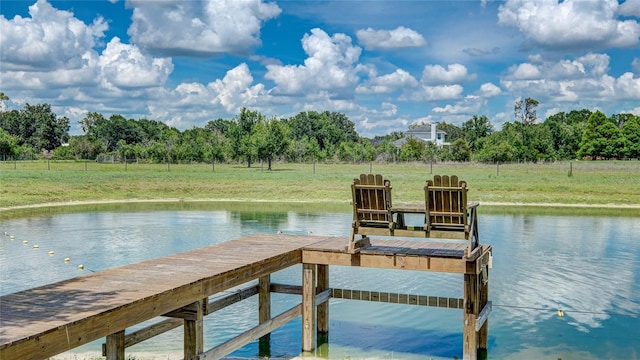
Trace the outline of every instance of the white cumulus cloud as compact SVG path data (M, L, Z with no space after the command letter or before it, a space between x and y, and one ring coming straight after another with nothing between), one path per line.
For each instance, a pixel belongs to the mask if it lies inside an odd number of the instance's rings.
M156 1L128 0L127 5L133 8L132 23L128 30L132 42L141 47L166 56L177 55L193 55L208 56L224 53L247 53L251 48L260 44L260 32L263 22L278 16L282 10L273 2L265 3L260 0L214 0L192 1L172 0Z
M114 37L107 45L98 62L103 74L104 80L122 89L133 88L143 88L163 85L173 70L173 65L170 58L155 58L141 53L139 47L121 43L119 38Z
M463 115L466 117L470 117L474 114L481 112L483 106L486 105L486 100L478 96L470 95L463 98L463 99L452 105L448 104L443 107L435 107L431 110L437 113L449 115Z
M544 103L586 101L611 102L623 100L640 100L640 78L632 72L627 72L616 78L609 74L610 57L605 54L590 53L572 60L567 59L547 61L543 60L535 64L524 63L510 68L507 74L503 76L501 84L508 91L515 94L524 94L531 96ZM521 76L521 70L525 67L536 67L536 76Z
M459 99L463 92L463 87L457 84L452 85L423 86L418 90L410 92L410 94L406 96L401 97L401 100L424 101L455 100L454 99Z
M345 91L352 91L358 81L355 64L358 60L361 52L360 48L351 44L351 38L347 35L338 33L330 36L321 29L311 29L311 34L305 34L302 40L303 49L308 56L304 61L304 65L267 65L266 79L274 81L276 85L274 91L280 94L295 95L321 90L326 90L338 92Z
M422 76L422 83L429 85L448 85L475 79L476 75L474 74L469 74L467 69L464 65L458 64L449 64L446 69L440 65L425 65Z
M536 79L541 77L541 73L537 66L533 64L527 63L523 63L521 64L515 65L510 68L509 71L514 79L520 79L518 80L529 79Z
M32 71L79 68L85 67L84 56L104 37L104 33L109 27L102 17L96 18L92 24L86 24L74 17L72 12L55 9L45 0L39 0L28 8L30 17L16 16L12 19L7 19L0 14L0 59L3 70L19 70Z
M395 72L377 77L371 78L367 83L360 85L356 88L356 92L364 94L371 93L381 94L394 92L399 89L413 88L418 86L418 81L413 76L403 69L397 69Z
M621 15L626 16L633 16L640 17L640 0L625 0L624 2L620 4L617 12Z
M620 5L617 0L607 0L591 1L569 0L562 1L550 0L529 1L525 0L507 0L499 9L498 16L500 25L516 27L527 37L543 48L554 49L599 49L611 47L636 47L640 42L640 25L636 20L628 19L618 19L616 15ZM635 8L634 3L623 7L622 11L629 13Z
M423 36L414 30L401 26L393 30L376 30L370 27L366 29L357 31L356 34L359 43L363 45L365 49L369 50L380 49L390 49L416 47L425 46L427 43Z
M620 98L626 99L639 100L640 102L640 77L634 77L634 74L630 72L626 72L618 78L617 77L615 86Z
M265 95L264 87L261 83L251 86L253 79L247 64L243 63L228 71L223 79L218 79L207 86L213 91L214 95L213 104L220 105L229 113L234 113L244 106L248 106L255 105L261 97Z
M502 93L502 91L499 87L492 83L483 83L477 93L481 98L486 98L484 99L496 97Z

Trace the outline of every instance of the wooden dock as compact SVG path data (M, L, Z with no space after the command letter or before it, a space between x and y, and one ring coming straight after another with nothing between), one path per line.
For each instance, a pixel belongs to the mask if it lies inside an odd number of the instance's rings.
M488 268L492 247L483 244L465 257L465 243L391 240L371 240L371 245L354 254L346 251L347 238L259 234L157 259L101 271L80 277L0 297L0 360L19 359L46 359L97 339L105 338L104 352L108 359L125 359L125 348L175 327L184 326L184 359L214 359L222 357L256 339L267 342L269 332L298 316L302 316L302 351L314 351L318 337L325 338L329 330L329 297L337 298L406 303L416 305L460 308L464 311L463 336L464 359L475 359L487 349L487 318L491 308L488 298ZM329 288L329 269L330 265L339 265L443 272L464 274L464 300L412 294L397 294ZM203 317L223 307L254 295L259 295L258 326L210 350L203 350ZM271 316L270 295L273 291L303 295L300 304L276 316ZM303 264L301 286L270 283L270 274L297 264ZM259 285L249 286L225 297L209 302L208 297L257 279ZM168 319L134 333L125 333L125 329L162 315Z

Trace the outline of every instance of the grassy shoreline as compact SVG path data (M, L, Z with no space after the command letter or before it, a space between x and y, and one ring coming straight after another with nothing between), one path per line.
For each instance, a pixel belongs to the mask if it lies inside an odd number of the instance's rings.
M640 209L640 161L583 162L542 164L515 164L499 165L446 163L432 164L276 164L274 171L268 171L257 164L253 169L237 164L216 164L214 169L211 164L176 164L99 164L91 162L36 162L0 163L0 212L43 207L124 202L215 202L332 204L349 209L351 180L360 173L379 172L392 181L394 203L418 204L424 201L423 183L434 174L455 174L469 182L470 199L491 207L507 207Z

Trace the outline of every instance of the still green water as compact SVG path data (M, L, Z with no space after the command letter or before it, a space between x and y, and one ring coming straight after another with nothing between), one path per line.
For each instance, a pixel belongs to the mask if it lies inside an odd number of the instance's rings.
M494 359L640 359L640 218L631 216L536 214L485 213L481 210L479 220L481 242L492 244L494 252L493 268L490 273L490 298L495 306L489 321L489 358ZM82 275L86 273L168 255L256 233L283 233L348 236L352 215L343 209L306 209L302 205L273 208L272 204L253 204L248 208L232 204L120 204L82 208L59 208L39 210L0 220L0 235L5 232L16 237L0 236L0 294L6 294ZM322 356L333 359L451 359L462 356L462 314L460 310L430 308L333 299L330 303L330 343L319 350ZM330 268L330 286L335 287L454 297L462 297L461 275L337 267ZM257 299L251 298L205 318L205 350L257 324ZM176 330L127 349L127 353L164 358L181 355L182 331ZM272 333L272 357L290 358L299 355L301 323L299 318ZM299 302L299 297L274 293L272 314L276 315ZM300 284L301 268L296 266L273 275L272 282ZM250 358L258 355L257 343L252 343L231 355ZM100 352L100 341L75 349L75 353ZM558 317L558 310L563 310L565 317Z

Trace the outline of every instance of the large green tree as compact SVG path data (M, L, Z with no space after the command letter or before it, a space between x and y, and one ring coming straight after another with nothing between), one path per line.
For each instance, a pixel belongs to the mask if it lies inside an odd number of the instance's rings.
M475 115L470 119L463 123L462 130L462 134L472 152L480 149L480 143L481 139L490 135L494 132L494 128L489 119L485 116L479 116Z
M471 152L469 147L467 143L464 138L459 138L452 142L450 149L451 160L456 161L463 162L469 160L471 156Z
M339 144L343 142L358 142L358 135L355 129L355 124L349 120L347 116L341 113L325 111L320 113L315 111L307 111L299 113L288 120L292 138L298 140L306 137L315 139L319 146L321 151L327 151L331 149L336 149Z
M464 138L464 134L463 129L453 124L451 124L444 122L442 122L437 124L437 129L446 133L446 138L448 142L452 143L456 141L456 140L460 138Z
M263 115L257 111L252 111L245 108L242 108L239 114L230 125L227 131L228 141L228 149L231 157L237 160L244 159L247 163L247 167L251 167L252 163L257 156L257 150L254 142L255 140L254 132L257 124L265 119Z
M18 137L10 134L1 128L0 129L0 160L6 160L9 158L13 158L16 154L18 146L18 141L19 141Z
M615 122L600 111L595 111L589 118L585 128L577 155L580 157L588 157L593 159L602 158L607 158L619 157L624 154L624 139L620 130Z
M122 140L129 145L145 141L145 132L139 124L133 119L128 120L121 115L117 114L110 115L109 119L105 119L103 115L98 113L93 112L87 114L80 122L83 129L90 139L101 142L105 147L107 151L115 151L118 147L119 140Z
M0 118L0 127L10 134L18 137L20 145L26 144L37 150L45 149L43 150L51 151L67 142L69 138L68 132L70 128L68 118L64 117L58 117L52 110L50 104L45 104L31 105L27 103L22 111L16 111L2 112Z
M262 160L266 160L268 164L268 170L272 169L272 161L285 153L289 145L289 140L290 130L287 124L284 122L274 118L270 120L261 120L255 125L255 129L253 133L253 139L252 143L255 145L257 157Z
M621 130L625 143L625 148L624 152L626 157L635 158L637 159L640 158L640 116L634 116L631 118L627 119L623 126Z
M548 128L550 133L553 151L558 159L571 159L575 158L581 142L583 132L588 119L591 114L590 110L585 109L581 110L573 110L568 113L560 112L548 117L543 124Z

